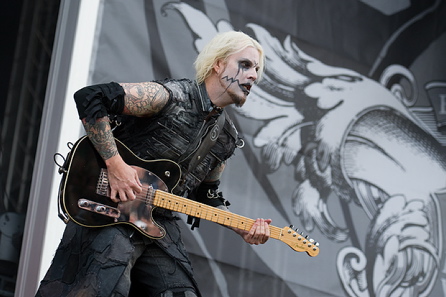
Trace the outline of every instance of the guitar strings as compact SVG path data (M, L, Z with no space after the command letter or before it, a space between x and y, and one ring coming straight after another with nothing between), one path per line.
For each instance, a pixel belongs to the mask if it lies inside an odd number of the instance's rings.
M156 189L151 186L142 186L143 191L134 195L137 197L134 199L146 203L165 208L190 215L198 216L201 218L220 223L226 223L232 226L236 226L240 229L249 230L255 222L255 220L207 205L199 203L193 200L170 193L162 190ZM279 237L281 232L280 228L274 226L270 226L270 233L275 238ZM188 199L187 203L189 206L180 204L182 199ZM208 212L215 213L219 215L214 217L211 215L209 219L206 217L209 217ZM157 199L158 195L160 199ZM200 210L200 212L196 211Z
M225 210L220 209L188 199L184 197L175 195L163 190L154 188L152 184L144 183L149 186L142 186L142 193L135 193L135 200L140 201L147 205L168 209L208 220L214 222L233 227L247 231L253 226L255 220L235 214ZM280 240L288 244L293 250L300 251L305 251L310 255L314 256L318 254L318 244L301 233L297 233L297 230L292 230L290 226L282 229L269 224L270 233L270 237L276 239ZM110 190L108 182L107 171L103 169L98 185L104 185ZM110 197L110 195L105 195L100 192L96 194ZM181 203L182 200L186 200L188 203ZM210 218L207 217L210 211Z
M255 220L236 214L194 201L184 197L180 196L158 189L156 189L151 186L143 186L142 194L137 192L135 200L141 201L145 203L190 215L195 216L214 222L238 228L246 231L250 230L255 221ZM270 225L270 237L284 241L281 237L284 235L281 228ZM299 249L294 245L295 249L306 251L311 247L313 247L312 242L307 242L311 245L304 244L301 240ZM181 204L181 200L187 199L187 204ZM298 235L303 238L303 233ZM211 212L210 217L207 213ZM296 243L295 238L292 242ZM211 216L213 212L215 215Z
M135 200L140 201L146 204L149 204L175 211L198 217L215 222L228 225L234 227L244 230L249 230L255 222L255 220L245 217L223 210L203 204L197 202L159 189L155 189L152 185L143 185L141 192L135 194ZM282 234L282 229L271 225L269 225L271 238L279 239ZM181 199L188 199L189 206L181 207L178 201ZM159 203L155 202L157 196L161 196ZM218 216L212 216L212 212L218 214ZM211 212L210 218L208 218L208 213ZM174 203L178 203L175 208ZM200 212L196 212L199 210L200 208Z

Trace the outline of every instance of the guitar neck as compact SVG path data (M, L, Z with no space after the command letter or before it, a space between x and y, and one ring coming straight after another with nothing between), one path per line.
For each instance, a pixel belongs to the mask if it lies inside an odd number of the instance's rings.
M169 193L163 191L157 190L154 197L153 205L159 207L170 210L193 216L194 217L214 222L222 225L239 229L249 231L254 224L255 220L220 209L182 197ZM279 239L281 235L281 229L274 226L270 226L270 238Z

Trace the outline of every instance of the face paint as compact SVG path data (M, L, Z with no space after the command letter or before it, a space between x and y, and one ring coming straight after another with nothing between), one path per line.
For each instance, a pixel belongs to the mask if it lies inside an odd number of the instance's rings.
M224 93L228 95L231 100L231 103L235 104L237 107L241 107L245 103L246 99L250 92L252 85L257 78L258 64L259 55L256 49L249 47L229 57L227 61L224 69L221 75L221 85L224 89Z

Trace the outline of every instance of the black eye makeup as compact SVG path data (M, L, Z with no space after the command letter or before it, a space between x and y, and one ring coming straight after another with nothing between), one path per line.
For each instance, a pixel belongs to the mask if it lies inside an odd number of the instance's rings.
M253 67L258 65L255 65L249 60L244 59L239 61L239 68L243 70L248 70Z
M241 60L238 62L239 66L239 72L242 71L244 72L250 70L248 69L254 68L257 74L260 68L258 64L259 63L253 63L252 61L243 59L245 60Z

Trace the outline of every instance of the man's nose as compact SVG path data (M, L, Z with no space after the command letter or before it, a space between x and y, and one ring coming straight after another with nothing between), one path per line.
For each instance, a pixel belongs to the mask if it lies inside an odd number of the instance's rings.
M248 79L251 79L253 82L256 81L257 77L258 77L257 70L254 68L252 68L249 70Z

